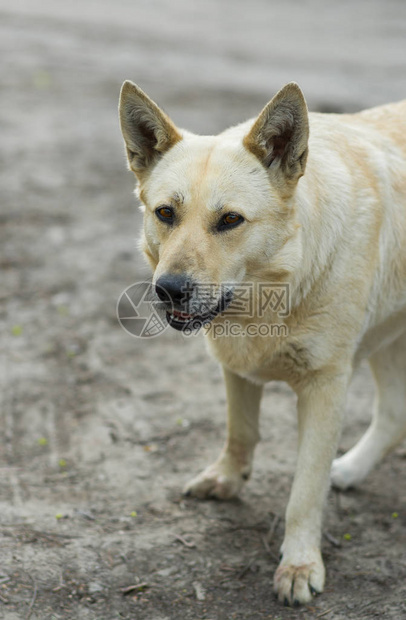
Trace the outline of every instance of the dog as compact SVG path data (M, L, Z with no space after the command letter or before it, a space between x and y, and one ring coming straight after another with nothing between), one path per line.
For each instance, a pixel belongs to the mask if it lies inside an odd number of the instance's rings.
M331 483L342 490L360 483L382 457L406 436L406 100L352 114L309 113L299 85L290 82L277 93L257 117L214 136L200 136L180 129L138 86L127 80L121 90L119 113L129 167L135 174L145 219L141 246L154 272L153 281L171 327L182 331L204 328L209 349L223 367L228 403L228 436L219 458L186 486L186 494L202 499L212 497L226 499L236 496L251 473L254 448L259 439L258 422L262 385L271 380L284 380L298 396L298 462L286 514L285 535L274 580L274 592L284 605L307 603L324 588L325 572L320 549L323 506ZM346 394L353 371L365 357L369 360L377 386L377 400L371 424L357 445L340 458L335 458L341 430ZM288 286L290 310L282 320L284 332L265 338L250 328L282 319L274 307L262 307L257 285ZM252 315L233 315L236 334L221 332L238 287L254 286Z

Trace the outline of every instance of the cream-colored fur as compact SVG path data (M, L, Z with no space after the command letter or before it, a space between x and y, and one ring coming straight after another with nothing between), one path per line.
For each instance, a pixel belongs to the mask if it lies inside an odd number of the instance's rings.
M406 436L406 139L406 102L392 104L353 115L308 114L302 93L295 84L289 84L277 94L256 119L230 129L217 136L198 136L176 128L167 116L135 85L126 81L121 93L120 116L130 167L138 177L140 197L144 206L143 248L154 271L154 283L164 274L185 274L200 285L214 283L212 306L220 298L223 283L269 282L290 284L291 312L284 320L289 335L277 337L213 337L213 330L208 330L207 341L211 353L223 364L228 400L228 438L219 459L188 484L185 491L197 497L229 498L237 494L250 474L254 449L259 438L258 423L262 384L273 379L286 381L298 394L299 451L297 467L286 515L286 529L281 562L275 574L274 587L280 601L291 604L308 602L314 593L323 591L325 573L320 551L322 512L330 481L341 489L359 483L388 451ZM369 358L377 384L377 405L370 428L358 444L344 456L335 460L347 388L355 367L362 358ZM215 226L220 217L227 213L239 213L245 220L239 225L219 233ZM248 323L281 322L270 309L265 317L233 317L243 331ZM156 208L170 205L176 219L171 227L157 218ZM225 317L217 314L212 325L220 324Z

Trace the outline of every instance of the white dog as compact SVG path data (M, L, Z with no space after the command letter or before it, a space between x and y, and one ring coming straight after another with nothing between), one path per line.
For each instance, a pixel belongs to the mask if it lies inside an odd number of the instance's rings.
M342 489L360 482L378 461L406 436L406 101L350 115L308 114L304 98L297 84L287 84L255 119L214 136L198 136L179 129L135 84L124 82L120 103L120 118L130 166L139 181L139 196L145 207L143 247L153 269L158 294L168 307L167 320L176 329L191 329L210 322L212 328L223 325L238 286L254 283L289 285L291 313L283 318L284 332L274 337L248 334L248 327L282 320L271 307L259 312L261 301L256 293L253 316L233 316L239 335L214 336L214 329L206 329L208 344L215 358L223 364L228 400L228 438L219 459L185 487L187 493L200 498L235 496L249 477L254 449L259 438L258 421L262 385L269 380L285 380L298 394L299 451L296 473L286 515L286 531L274 584L279 599L286 604L306 603L324 587L325 573L320 548L323 506L329 486L331 465L333 483ZM371 425L357 446L335 461L347 388L354 369L362 358L369 358L377 386L377 404Z

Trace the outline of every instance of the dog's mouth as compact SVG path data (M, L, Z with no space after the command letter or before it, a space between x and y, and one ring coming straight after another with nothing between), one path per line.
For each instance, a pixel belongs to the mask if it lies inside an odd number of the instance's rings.
M170 311L166 311L166 318L169 325L179 331L196 331L207 325L218 315L225 310L232 300L232 291L228 290L223 294L215 307L204 314L192 314L179 310L173 309Z

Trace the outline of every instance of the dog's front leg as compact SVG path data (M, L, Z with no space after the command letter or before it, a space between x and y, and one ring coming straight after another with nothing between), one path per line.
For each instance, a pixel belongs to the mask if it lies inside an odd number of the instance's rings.
M286 514L286 528L284 541L282 547L282 558L274 579L274 588L279 600L286 605L296 605L309 602L313 594L321 592L324 586L325 572L320 549L321 539L322 513L329 486L330 467L336 451L340 433L342 416L348 382L346 372L331 378L320 377L308 383L298 391L298 412L299 448L296 472Z
M228 418L227 439L224 447L218 459L184 487L184 493L201 499L212 497L223 499L229 499L236 496L245 482L250 476L251 472L254 449L259 439L258 424L262 386L256 385L224 368L228 407Z

